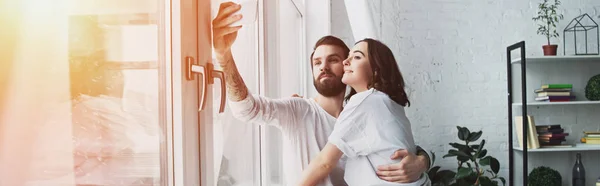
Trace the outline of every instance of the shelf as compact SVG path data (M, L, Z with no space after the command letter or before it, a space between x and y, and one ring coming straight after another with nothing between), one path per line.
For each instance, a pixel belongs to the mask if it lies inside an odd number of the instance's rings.
M566 102L529 102L528 101L527 106L537 106L554 105L579 105L596 104L600 104L600 101L570 101ZM514 103L511 105L516 106L522 106L522 103Z
M587 55L583 56L550 56L530 57L526 57L527 63L540 63L561 62L599 62L600 64L600 55ZM511 64L520 64L522 59L518 58L511 61Z
M600 145L584 144L579 143L572 147L557 147L547 148L529 149L526 151L530 152L561 152L580 151L600 151ZM514 150L522 152L523 150L522 148L518 147L513 147Z

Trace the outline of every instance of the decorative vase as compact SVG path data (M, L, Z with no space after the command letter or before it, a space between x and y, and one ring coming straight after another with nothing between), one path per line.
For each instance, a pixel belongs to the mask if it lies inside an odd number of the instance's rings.
M573 168L572 174L572 185L575 186L585 186L585 169L581 161L581 154L579 153L577 153L576 158L576 162Z

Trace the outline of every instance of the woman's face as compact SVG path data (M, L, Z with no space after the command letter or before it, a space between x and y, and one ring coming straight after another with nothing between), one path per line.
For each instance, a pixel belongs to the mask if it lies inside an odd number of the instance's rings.
M368 89L368 84L372 78L372 69L370 65L368 53L368 44L365 42L361 42L356 44L350 52L349 57L343 62L344 66L344 74L342 78L342 82L352 87L358 92L360 92Z

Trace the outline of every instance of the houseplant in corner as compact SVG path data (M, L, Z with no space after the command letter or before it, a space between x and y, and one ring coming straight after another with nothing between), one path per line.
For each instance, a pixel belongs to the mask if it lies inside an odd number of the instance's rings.
M549 56L555 56L557 52L558 45L551 44L550 39L553 37L558 37L559 35L556 29L556 25L559 21L563 19L563 15L557 13L558 6L560 5L560 0L555 0L552 4L551 0L543 0L543 2L538 5L538 11L537 16L532 18L533 20L538 22L538 27L537 34L544 35L547 39L547 45L543 45L543 49L544 55Z
M454 148L449 150L447 154L443 156L443 158L452 157L456 157L458 167L456 172L448 170L439 171L440 167L436 166L428 171L429 176L432 181L432 185L442 185L461 186L465 185L486 186L496 186L500 185L499 181L501 181L502 185L506 185L506 180L498 175L500 164L498 160L491 156L487 155L487 150L483 148L485 144L485 140L481 140L477 145L477 142L482 135L482 131L474 132L470 132L469 128L457 126L458 131L458 138L464 143L448 143Z

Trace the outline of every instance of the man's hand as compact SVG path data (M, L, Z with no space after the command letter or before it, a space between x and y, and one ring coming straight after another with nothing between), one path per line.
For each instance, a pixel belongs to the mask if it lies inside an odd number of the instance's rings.
M241 19L243 15L232 15L239 10L240 10L241 6L232 2L226 2L221 4L216 18L212 21L213 37L213 46L215 50L217 57L221 57L231 51L231 47L235 40L237 36L237 31L243 26L230 27L229 25Z
M401 183L408 183L417 181L420 177L427 169L428 163L426 158L422 156L417 156L411 153L406 150L402 149L395 152L391 157L391 159L395 159L402 158L401 162L393 164L378 166L377 174L380 179L392 182Z
M232 101L236 102L245 99L248 95L248 89L239 73L235 64L231 50L231 47L237 36L237 32L242 26L230 27L229 25L241 19L242 15L232 15L236 12L241 9L241 6L232 2L225 2L220 5L219 11L216 17L212 22L213 36L213 45L216 57L224 73L227 89L227 97Z

